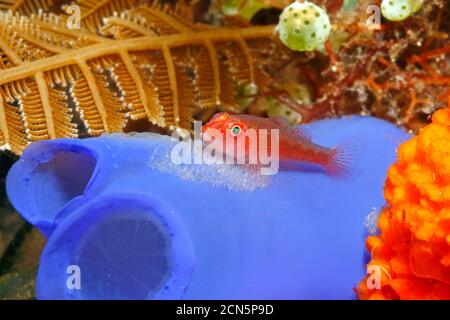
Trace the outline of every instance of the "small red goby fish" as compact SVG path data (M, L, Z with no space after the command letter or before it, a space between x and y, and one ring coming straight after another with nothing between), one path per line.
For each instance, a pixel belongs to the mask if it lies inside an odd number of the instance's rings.
M269 150L271 129L279 129L279 160L306 163L320 166L329 174L333 176L347 176L351 174L352 166L355 156L359 153L361 145L358 140L353 139L351 142L333 148L329 148L313 143L309 134L306 130L299 128L292 128L284 118L266 118L250 115L232 115L226 112L216 114L207 124L202 127L202 132L206 132L210 129L215 129L221 132L223 136L231 136L237 138L241 135L245 135L247 130L252 129L257 131L261 129L267 129L268 143L266 144ZM248 145L245 152L249 152Z

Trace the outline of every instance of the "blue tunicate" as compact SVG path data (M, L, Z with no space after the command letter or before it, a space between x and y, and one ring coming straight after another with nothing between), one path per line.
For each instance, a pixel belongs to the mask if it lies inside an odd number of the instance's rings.
M367 215L384 205L383 186L388 166L395 161L395 149L410 135L385 121L367 117L353 117L336 120L324 120L306 126L315 142L325 146L334 146L356 135L365 141L366 149L359 159L354 175L348 179L337 179L313 168L290 171L283 170L267 180L254 182L240 167L211 165L173 165L168 154L176 142L167 137L154 134L129 135L117 134L82 140L65 139L33 143L11 170L7 179L8 195L17 210L49 238L41 258L36 285L37 298L45 299L354 299L353 289L365 274L365 224Z

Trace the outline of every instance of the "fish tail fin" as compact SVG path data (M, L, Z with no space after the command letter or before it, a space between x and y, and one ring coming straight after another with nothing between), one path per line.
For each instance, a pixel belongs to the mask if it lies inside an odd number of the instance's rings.
M356 166L357 163L365 149L365 144L363 138L359 137L354 137L348 140L336 147L331 150L332 154L329 162L325 167L326 172L330 175L334 177L341 178L350 178L354 175Z

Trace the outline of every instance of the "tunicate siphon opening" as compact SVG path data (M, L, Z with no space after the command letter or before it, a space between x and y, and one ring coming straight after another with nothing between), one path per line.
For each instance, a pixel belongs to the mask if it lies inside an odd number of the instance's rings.
M112 195L95 199L89 204L67 217L51 236L43 253L36 285L38 299L136 300L147 299L177 299L181 298L190 280L194 262L194 254L191 240L183 222L175 212L157 200L141 195Z
M86 149L69 147L63 144L52 145L38 144L26 152L23 158L15 164L8 174L7 189L10 199L15 208L32 224L48 236L54 231L55 217L70 201L84 194L96 167L96 157Z
M76 263L83 272L83 283L90 289L82 291L82 299L145 299L153 296L162 289L171 274L172 264L172 257L170 249L171 243L170 238L162 224L148 215L143 216L136 212L119 212L106 216L91 228L83 238L83 242L74 254L77 258Z
M90 156L84 153L79 153L68 151L57 151L50 161L41 164L37 166L33 175L32 183L35 184L35 195L36 205L42 209L42 212L48 212L49 215L55 214L67 203L75 197L82 195L91 178L96 164L94 159Z

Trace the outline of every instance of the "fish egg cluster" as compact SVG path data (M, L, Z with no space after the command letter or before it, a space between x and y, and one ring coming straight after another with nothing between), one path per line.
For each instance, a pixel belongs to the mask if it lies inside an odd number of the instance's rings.
M419 11L423 4L423 0L383 0L381 6L381 11L384 17L391 21L401 21L406 19L416 12Z
M295 2L285 8L282 13L277 28L281 41L292 50L301 51L313 51L322 47L329 37L331 29L331 26L329 18L325 10L314 4L307 1L301 3Z

